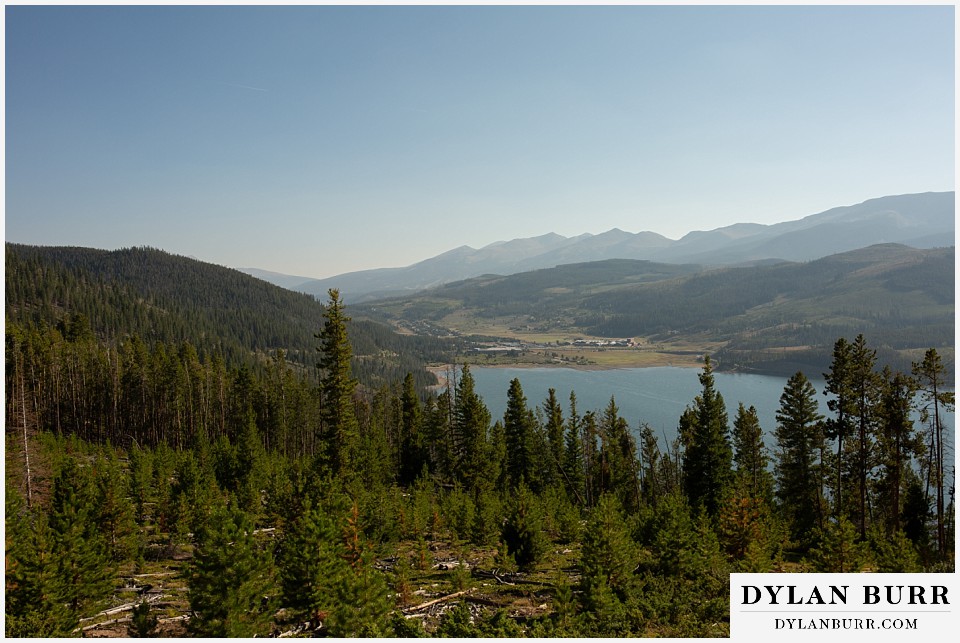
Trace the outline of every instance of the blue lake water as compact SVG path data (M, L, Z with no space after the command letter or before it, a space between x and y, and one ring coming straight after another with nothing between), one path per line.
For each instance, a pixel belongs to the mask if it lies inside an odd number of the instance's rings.
M510 381L517 377L520 381L529 407L541 406L548 395L548 388L554 388L563 408L565 418L569 413L569 397L571 390L576 392L578 412L603 411L613 395L622 415L635 432L642 421L652 426L661 448L670 444L676 435L678 421L684 410L701 391L698 375L701 371L695 368L667 367L600 370L584 370L561 368L496 368L471 366L477 389L495 420L502 418L506 407L506 399ZM724 398L731 428L739 402L756 408L768 447L772 447L779 400L787 379L775 376L714 372L715 386ZM809 378L816 390L821 414L828 415L827 398L823 393L825 383L822 378ZM952 413L946 415L945 424L951 429L947 432L951 437L955 418ZM922 430L918 421L916 428Z

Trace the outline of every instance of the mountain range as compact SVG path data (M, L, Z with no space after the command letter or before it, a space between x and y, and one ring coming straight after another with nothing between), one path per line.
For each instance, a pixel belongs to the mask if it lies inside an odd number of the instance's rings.
M635 259L669 263L695 263L704 266L751 264L774 261L807 261L876 244L897 243L916 248L929 248L955 245L955 193L951 191L887 196L868 200L855 205L838 207L799 219L771 225L740 223L707 231L693 231L676 241L653 232L630 233L617 228L598 235L586 234L570 237L549 233L541 236L494 243L479 249L463 246L406 267L357 271L317 280L300 278L249 268L241 270L282 287L323 297L329 288L338 288L347 300L357 303L383 297L413 292L455 281L488 274L508 275L566 264L617 259Z

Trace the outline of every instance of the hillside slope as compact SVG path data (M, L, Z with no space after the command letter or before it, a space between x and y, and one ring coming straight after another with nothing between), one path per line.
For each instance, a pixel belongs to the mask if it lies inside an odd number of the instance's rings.
M283 349L289 361L308 371L314 369L317 341L313 336L321 328L324 306L315 297L286 290L235 270L148 248L135 248L111 251L66 247L38 247L7 243L6 248L6 313L8 322L55 325L74 315L83 315L96 335L109 342L135 334L147 341L190 342L199 350L221 353L230 365L262 363L270 354ZM407 371L416 372L422 384L433 379L423 368L424 359L445 360L447 345L441 340L396 335L390 328L367 321L355 321L350 328L358 374L371 385L381 381L399 381ZM379 358L376 367L363 368L371 356Z
M730 359L742 364L770 360L770 351L790 352L791 359L804 352L821 357L838 337L863 333L883 349L906 356L921 348L954 346L954 248L919 250L896 244L881 244L808 262L784 262L752 266L707 269L694 265L658 264L644 261L618 260L569 265L510 276L486 276L442 286L411 297L382 300L361 307L392 321L410 324L420 320L459 330L480 326L475 320L508 319L512 326L606 337L645 337L660 341L695 338L716 345L720 342Z

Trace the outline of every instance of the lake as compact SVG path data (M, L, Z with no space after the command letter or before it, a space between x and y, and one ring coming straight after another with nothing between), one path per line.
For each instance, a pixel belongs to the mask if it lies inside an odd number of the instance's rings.
M678 421L684 410L702 390L698 378L700 368L660 367L604 370L585 370L562 368L499 368L470 366L476 383L476 390L483 398L494 420L501 419L506 408L506 399L510 381L517 377L520 381L529 407L540 406L546 400L549 388L554 388L567 417L569 413L569 397L571 390L576 392L578 413L582 414L590 410L602 411L614 395L621 414L635 432L642 421L652 426L661 448L670 444L676 435ZM768 447L774 447L773 436L780 397L787 380L776 376L714 372L715 386L724 398L731 428L740 402L756 408ZM809 378L816 390L821 414L828 415L823 378ZM951 429L945 433L952 434L953 413L946 415L945 424Z

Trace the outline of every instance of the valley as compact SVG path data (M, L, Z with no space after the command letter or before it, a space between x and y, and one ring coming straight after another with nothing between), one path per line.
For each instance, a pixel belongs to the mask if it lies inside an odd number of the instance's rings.
M882 244L806 262L778 262L765 265L712 268L689 264L678 265L636 260L612 260L560 266L512 275L486 275L403 296L351 306L355 313L392 326L400 332L450 338L465 343L459 358L482 365L558 365L604 368L697 364L698 357L711 353L720 369L784 375L800 370L822 373L830 361L829 347L837 336L866 332L878 342L882 362L902 369L932 344L952 358L954 323L954 248L917 249L895 244Z

